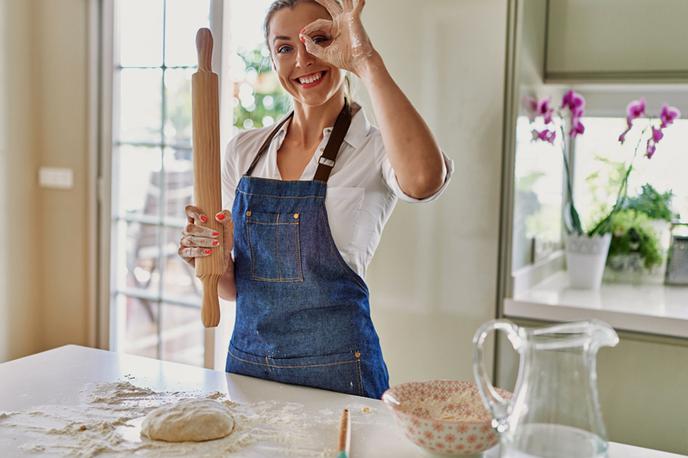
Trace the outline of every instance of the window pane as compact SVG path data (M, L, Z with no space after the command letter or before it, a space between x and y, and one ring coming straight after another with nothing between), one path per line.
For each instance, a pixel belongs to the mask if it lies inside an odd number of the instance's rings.
M168 66L197 66L197 55L195 39L198 28L209 27L210 0L167 0L166 58L164 63Z
M190 149L181 149L165 148L165 161L164 165L165 171L164 183L165 189L166 215L166 223L180 225L180 227L186 223L185 206L192 203L193 193L193 168Z
M559 245L561 237L561 215L563 180L563 163L559 141L553 146L544 142L532 142L532 128L527 117L519 116L517 123L515 174L513 248L513 269L517 269L536 260Z
M270 0L232 0L230 8L232 13L230 17L232 34L230 61L230 77L232 84L234 111L234 126L239 129L245 129L269 126L290 110L291 103L289 96L282 90L276 75L272 70L269 53L261 27L255 26L263 23L265 13L270 3Z
M188 69L180 70L168 70L165 75L166 101L165 140L167 145L191 148L192 122L191 77L194 70Z
M161 138L161 111L162 69L123 69L119 74L120 78L119 101L119 131L117 140L124 142L143 142L160 144Z
M126 353L154 358L158 358L158 316L160 309L158 303L120 294L115 298L118 309L118 321L121 320L118 327L119 336L118 337L119 349Z
M634 123L635 127L629 133L624 145L619 144L617 136L626 129L626 118L614 118L588 117L583 119L586 129L585 135L578 137L576 144L576 169L575 187L576 203L583 219L588 225L595 221L611 207L618 191L618 168L629 162L632 158L642 130L647 124L647 120L639 120ZM685 178L685 172L688 168L688 155L685 148L688 143L688 120L680 119L664 130L664 137L657 145L657 151L651 160L644 157L647 135L641 140L633 171L629 178L628 196L635 196L640 192L643 184L649 183L660 193L671 190L675 194L672 202L674 211L679 212L684 220L688 215L688 182Z
M116 225L117 236L115 245L118 250L115 259L116 267L115 288L120 291L124 289L134 289L142 294L156 298L159 296L159 283L160 279L159 260L160 247L159 246L160 228L155 225L136 222L118 221Z
M200 309L163 303L161 322L162 326L162 360L171 361L203 367L204 351L204 330L201 320Z
M117 204L115 208L119 216L139 216L144 215L159 218L160 212L159 206L160 198L160 173L162 160L160 148L156 148L122 145L114 150L114 154L116 166L114 179L115 185L114 193Z
M169 299L173 298L178 301L182 301L189 304L194 304L200 307L202 291L202 285L200 281L196 276L194 268L177 255L178 243L181 236L181 229L171 228L164 229L166 240L166 245L174 248L174 254L166 258L163 285L164 297Z
M124 66L158 66L162 65L163 9L163 0L118 0L115 4L119 7L117 11L118 27L118 47L120 51L120 64Z

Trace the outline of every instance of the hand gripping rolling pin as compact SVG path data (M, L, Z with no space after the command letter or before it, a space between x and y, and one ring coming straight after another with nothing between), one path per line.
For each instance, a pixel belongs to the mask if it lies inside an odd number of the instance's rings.
M225 270L222 235L223 231L220 223L215 220L214 215L221 211L220 151L218 75L211 71L211 63L213 40L210 30L202 27L197 33L196 42L198 53L198 70L192 76L193 161L194 177L194 195L195 203L208 217L207 226L220 233L219 244L210 256L196 258L195 264L196 276L201 280L203 287L203 294L201 316L203 324L206 328L219 325L220 315L218 292L218 282Z

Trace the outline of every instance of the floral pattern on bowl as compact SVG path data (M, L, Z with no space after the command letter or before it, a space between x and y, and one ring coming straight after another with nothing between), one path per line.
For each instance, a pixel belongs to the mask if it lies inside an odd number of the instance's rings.
M397 422L403 429L407 437L418 446L434 453L446 455L460 455L477 454L490 448L498 442L498 436L491 426L491 416L484 406L477 387L475 383L466 381L437 380L422 382L410 382L394 386L384 393L382 399L395 415ZM498 393L505 398L511 397L510 393L504 390L498 389Z

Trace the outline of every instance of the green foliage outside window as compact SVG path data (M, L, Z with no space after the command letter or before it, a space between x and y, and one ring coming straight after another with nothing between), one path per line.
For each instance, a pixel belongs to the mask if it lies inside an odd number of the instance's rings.
M240 52L239 55L243 61L247 76L246 80L234 83L234 125L240 129L264 127L273 123L289 111L291 106L290 97L283 90L276 75L271 68L268 52L264 45L247 52Z

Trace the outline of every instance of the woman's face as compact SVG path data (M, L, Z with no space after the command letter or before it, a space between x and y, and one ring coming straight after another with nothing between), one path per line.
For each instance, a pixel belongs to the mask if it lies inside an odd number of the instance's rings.
M311 106L318 106L325 103L341 90L344 79L344 71L325 62L308 53L304 45L299 39L299 32L308 24L318 19L331 19L327 10L317 3L308 1L303 1L296 4L294 8L284 8L276 12L270 20L268 38L272 59L281 84L286 91L293 97L295 102ZM329 45L330 37L324 34L320 35L317 32L311 36L315 43L325 46Z

